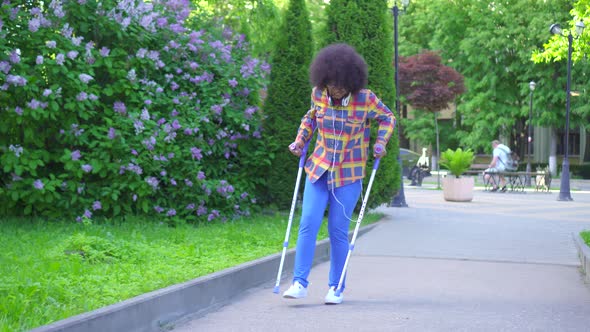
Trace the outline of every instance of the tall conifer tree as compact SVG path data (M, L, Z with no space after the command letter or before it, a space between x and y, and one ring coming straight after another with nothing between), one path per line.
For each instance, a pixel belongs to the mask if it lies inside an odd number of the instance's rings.
M273 52L271 60L272 68L268 90L268 95L264 107L264 131L267 138L271 163L267 173L268 192L266 196L267 203L275 203L278 207L283 208L290 206L298 165L298 159L292 155L287 148L290 143L294 141L302 116L306 113L310 106L311 87L309 81L308 72L313 50L310 19L304 0L290 0Z
M387 6L387 0L331 0L330 4L327 9L327 21L325 39L321 45L326 46L333 43L346 43L354 47L364 58L368 65L369 74L368 81L368 86L392 111L395 115L395 95L393 58L393 34L392 15ZM395 132L387 146L388 153L381 161L372 190L369 205L374 206L391 201L392 197L400 187L400 167L397 162L398 146L397 132L399 123L398 119ZM372 123L372 144L375 139L377 125Z

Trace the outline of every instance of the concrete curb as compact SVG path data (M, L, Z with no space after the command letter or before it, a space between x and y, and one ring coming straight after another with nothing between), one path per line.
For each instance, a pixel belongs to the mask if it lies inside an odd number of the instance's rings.
M584 275L584 280L586 283L590 283L590 248L585 242L579 234L574 233L573 235L576 246L578 251L578 255L580 259L581 264L581 268Z
M214 310L229 302L235 296L248 289L276 280L276 275L282 253L278 253L179 284L171 286L135 297L112 305L65 319L31 330L31 332L77 332L132 331L143 332L160 331L188 316L198 316ZM317 242L314 261L314 265L329 260L329 239ZM282 276L289 277L292 272L295 250L287 250ZM362 235L376 226L380 222L360 227L358 235Z

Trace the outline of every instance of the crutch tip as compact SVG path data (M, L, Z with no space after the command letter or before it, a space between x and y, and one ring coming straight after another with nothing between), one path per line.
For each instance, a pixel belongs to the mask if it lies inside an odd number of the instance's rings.
M273 292L273 293L278 294L279 294L279 289L280 291L279 286L275 286Z

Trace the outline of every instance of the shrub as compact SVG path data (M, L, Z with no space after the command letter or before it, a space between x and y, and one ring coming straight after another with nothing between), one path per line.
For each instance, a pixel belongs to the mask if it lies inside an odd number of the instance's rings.
M189 0L154 1L147 4L139 0L107 1L90 0L70 1L47 1L30 1L25 5L4 1L0 8L0 37L4 42L0 46L0 106L0 212L6 214L32 214L52 217L73 216L91 218L93 214L108 216L130 213L158 214L170 220L216 220L247 213L255 201L252 192L261 180L252 180L253 171L266 163L260 138L257 92L262 86L268 65L250 56L244 37L213 23L207 24L198 18L189 18Z
M307 112L310 106L311 87L308 76L308 69L312 55L312 48L311 25L304 0L291 0L276 42L271 62L273 70L270 76L268 95L264 107L265 120L264 122L265 134L268 140L268 152L272 159L272 165L268 169L266 173L268 191L265 201L283 208L289 207L291 202L295 183L295 176L298 166L298 159L288 151L287 146L295 139L302 116Z
M332 0L327 8L328 21L326 27L324 45L339 42L347 43L352 46L364 57L369 69L368 86L395 114L395 97L393 61L393 45L391 19L386 0L370 1ZM394 132L387 146L388 154L380 160L380 168L376 175L368 205L374 207L384 203L389 203L400 187L401 168L397 161L399 147L397 131L400 129L398 121ZM376 125L372 124L371 136L373 143L377 132ZM369 176L365 176L364 187L368 185ZM372 166L372 153L368 166Z

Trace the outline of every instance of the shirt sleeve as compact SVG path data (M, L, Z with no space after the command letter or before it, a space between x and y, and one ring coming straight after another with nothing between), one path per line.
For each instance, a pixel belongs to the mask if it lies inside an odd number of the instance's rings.
M368 118L376 120L379 124L378 132L376 142L384 145L385 146L393 133L395 126L396 122L396 118L388 107L372 92L370 92L370 110L368 114Z
M310 109L307 112L303 117L297 133L296 140L301 142L306 143L310 140L313 134L313 130L315 126L316 119L315 118L316 106L314 100L314 92L312 92Z

